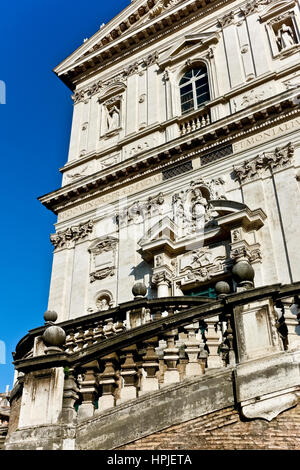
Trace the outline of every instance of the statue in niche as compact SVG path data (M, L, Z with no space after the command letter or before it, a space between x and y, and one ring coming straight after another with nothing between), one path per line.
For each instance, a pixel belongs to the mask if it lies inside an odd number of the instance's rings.
M195 228L196 230L200 230L203 228L206 221L206 212L208 204L207 200L203 197L201 190L199 188L195 188L193 192L192 207L192 215L193 219L195 222Z
M105 297L100 297L97 302L96 304L99 311L105 311L109 310L110 306L107 298Z
M279 30L278 29L277 36L277 43L280 51L288 48L291 47L296 44L293 29L285 23L284 22Z
M115 105L109 109L107 107L107 131L110 132L119 128L120 126L120 112L119 108Z

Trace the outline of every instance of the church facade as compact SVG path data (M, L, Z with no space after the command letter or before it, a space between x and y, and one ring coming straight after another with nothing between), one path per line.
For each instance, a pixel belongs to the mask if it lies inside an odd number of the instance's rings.
M14 357L17 376L11 407L12 422L6 442L6 449L24 449L24 435L29 449L91 449L266 448L299 449L300 331L300 254L299 250L300 164L300 8L297 0L135 0L55 69L56 75L73 90L74 112L68 160L62 170L62 187L39 200L57 215L56 232L50 236L54 249L48 311L45 326L31 331L18 343ZM288 421L295 438L282 439L282 430ZM224 432L222 440L212 422Z

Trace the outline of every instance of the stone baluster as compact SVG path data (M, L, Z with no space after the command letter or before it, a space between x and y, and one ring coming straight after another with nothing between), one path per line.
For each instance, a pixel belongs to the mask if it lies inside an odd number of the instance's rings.
M93 344L94 342L94 330L93 325L89 325L87 330L84 335L84 347L87 347Z
M219 368L223 366L223 362L221 357L219 351L221 340L219 328L219 317L217 316L206 319L207 328L206 339L206 344L208 348L208 352L207 365L208 368Z
M185 351L188 357L188 362L186 366L186 373L185 371L186 376L202 375L203 371L198 359L200 351L200 341L196 337L196 331L199 330L199 322L195 322L185 327L188 334L188 338L185 343Z
M77 335L75 339L77 347L80 351L83 347L84 343L84 331L82 327L78 327L77 330L78 335Z
M175 339L177 335L177 330L174 329L164 334L164 336L167 342L167 347L164 351L164 361L167 366L167 369L164 374L164 385L167 385L171 383L175 383L180 381L179 371L178 370L177 365L179 358L178 351L179 353L179 348L175 346Z
M63 398L62 412L61 421L64 423L72 424L76 420L77 414L74 406L79 397L78 393L79 389L76 383L74 375L74 369L69 369L65 375Z
M122 320L118 320L118 321L114 327L116 335L117 334L119 334L126 330L126 328L123 321Z
M75 348L76 348L76 343L74 331L72 328L69 332L69 335L67 336L66 345L66 352L70 353L71 354L73 353Z
M94 339L94 343L96 343L100 341L105 338L103 331L103 322L101 321L99 321L95 323Z
M125 362L121 366L121 376L124 382L120 392L120 398L117 402L117 404L133 399L137 397L137 366L134 357L136 353L137 349L136 345L131 345L121 350L125 355Z
M105 318L105 322L104 333L106 338L110 338L111 336L115 335L115 330L113 320L113 318L107 318L106 320Z
M99 369L98 365L99 364L95 361L84 366L83 373L83 379L80 384L80 392L82 396L83 401L79 408L78 413L78 419L88 419L94 415L95 407L94 403L97 398L98 392L98 386L97 373Z
M162 318L162 311L160 307L152 307L153 320L157 320L161 318Z
M156 376L159 366L158 356L155 350L158 344L158 337L154 337L144 342L146 349L146 353L143 357L143 361L142 365L145 372L146 376L142 376L141 381L141 385L139 395L142 395L148 392L160 389L159 388L158 379Z
M206 323L201 325L200 326L200 327L197 335L199 339L200 343L199 348L200 348L199 359L203 373L205 373L205 369L207 366L207 362L208 354L207 350L205 334L207 327Z
M99 412L105 409L107 409L115 406L115 397L114 395L117 384L116 381L117 378L116 369L117 356L115 352L106 356L102 359L104 363L105 367L104 372L100 374L100 378L99 382L102 387L102 395L99 399Z
M236 357L234 349L234 342L233 329L232 322L233 324L232 311L227 307L225 308L226 330L224 336L226 339L225 344L227 344L228 348L228 357L227 355L228 364L233 365L237 364L236 363Z

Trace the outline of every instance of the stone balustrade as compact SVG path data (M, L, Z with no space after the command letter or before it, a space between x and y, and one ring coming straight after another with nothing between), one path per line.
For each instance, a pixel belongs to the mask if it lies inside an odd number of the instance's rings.
M300 310L299 303L300 283L285 286L277 285L258 288L227 295L222 293L219 299L184 297L172 297L149 300L141 297L104 312L99 312L79 319L61 323L57 328L66 332L66 340L56 349L37 347L46 328L33 330L19 343L15 356L15 369L30 377L26 387L42 373L52 370L48 390L52 390L51 380L59 380L63 385L61 419L66 423L87 419L126 402L194 377L199 377L212 371L223 370L227 367L235 367L256 359L281 352L300 348L299 315ZM21 420L22 426L26 426L28 409ZM30 356L28 352L30 348L34 351Z
M205 108L205 109L200 110L197 114L182 121L179 125L180 131L180 135L183 136L187 134L196 130L198 130L207 126L211 124L211 115L210 110L209 110Z

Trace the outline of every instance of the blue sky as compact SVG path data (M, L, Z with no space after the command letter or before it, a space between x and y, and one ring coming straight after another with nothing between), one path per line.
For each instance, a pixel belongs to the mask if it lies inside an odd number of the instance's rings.
M6 105L0 104L1 160L2 180L1 189L2 195L1 268L0 371L0 393L8 383L12 387L13 377L12 354L18 341L31 329L43 324L43 315L47 307L52 261L52 246L48 239L57 218L37 201L38 197L59 187L61 183L61 175L58 170L67 160L72 114L71 91L53 74L52 69L83 43L84 38L92 36L99 28L102 23L106 23L129 4L131 0L114 0L110 2L87 0L84 4L78 0L17 0L13 2L2 2L0 25L1 44L0 79L6 83ZM3 364L3 343L6 345L6 364Z

